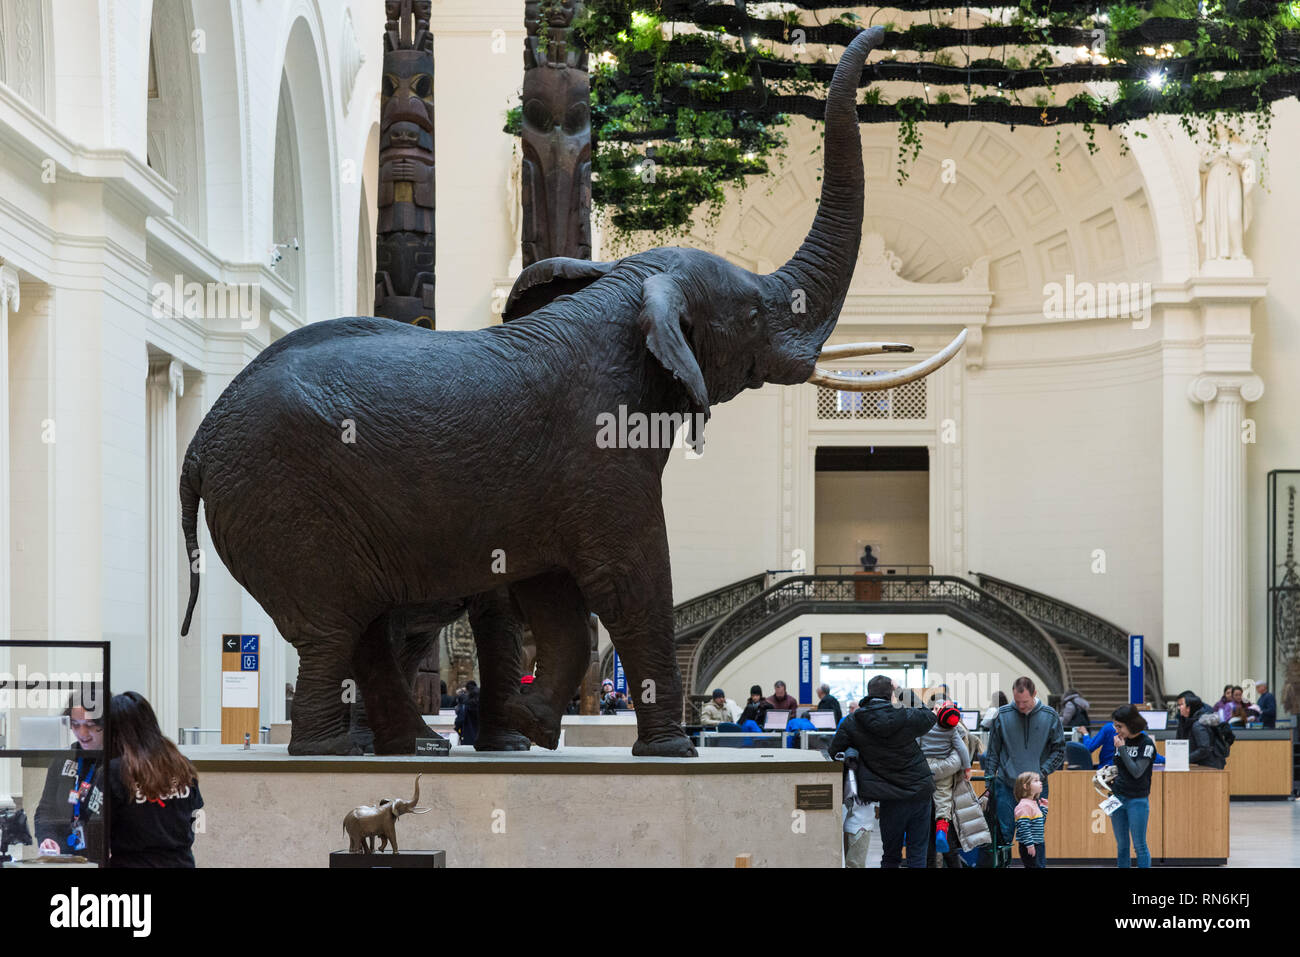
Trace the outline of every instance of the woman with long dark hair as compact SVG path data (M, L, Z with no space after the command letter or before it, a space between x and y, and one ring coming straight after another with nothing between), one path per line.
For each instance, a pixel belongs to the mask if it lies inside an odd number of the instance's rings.
M194 767L173 742L163 736L154 713L146 698L134 691L112 697L109 708L110 740L109 782L113 804L110 844L110 867L195 867L192 851L194 836L193 816L203 804Z

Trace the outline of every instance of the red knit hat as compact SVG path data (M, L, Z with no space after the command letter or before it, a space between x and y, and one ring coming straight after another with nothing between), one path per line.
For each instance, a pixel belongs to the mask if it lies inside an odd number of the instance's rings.
M939 725L948 728L955 728L961 721L961 713L957 708L950 706L944 706L938 713L937 718Z

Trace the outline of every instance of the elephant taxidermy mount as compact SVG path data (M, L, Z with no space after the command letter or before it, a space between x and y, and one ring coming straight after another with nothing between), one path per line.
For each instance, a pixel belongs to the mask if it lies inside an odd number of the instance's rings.
M395 832L395 820L406 813L425 814L432 808L418 806L421 774L416 777L414 796L409 802L393 798L380 800L376 805L354 807L344 818L343 827L349 839L349 853L375 853L374 842L377 837L380 842L378 852L382 853L390 844L393 853L397 853L398 847Z
M301 656L289 753L354 753L342 685L354 676L365 701L378 753L413 753L416 737L430 737L390 640L470 610L483 676L480 750L519 734L554 749L565 707L589 664L588 613L595 612L608 629L637 696L634 755L694 756L680 723L683 689L675 657L669 552L661 499L661 476L671 450L596 442L599 423L626 413L681 415L702 426L712 406L762 384L820 383L836 389L874 392L925 376L956 354L965 337L911 369L867 378L840 377L817 368L818 359L911 350L902 344L864 343L822 351L840 312L856 262L863 218L864 180L855 95L866 58L884 34L873 27L850 42L834 72L827 98L822 199L810 232L791 260L769 276L751 273L705 251L663 247L607 263L548 258L523 270L510 294L501 325L472 331L432 331L374 318L345 318L310 324L271 344L232 381L201 424L185 455L179 491L192 586L182 634L187 634L198 593L197 507L202 500L213 546L237 581L259 602ZM536 680L522 690L515 643L485 637L509 630L478 625L520 617L530 625L538 646Z

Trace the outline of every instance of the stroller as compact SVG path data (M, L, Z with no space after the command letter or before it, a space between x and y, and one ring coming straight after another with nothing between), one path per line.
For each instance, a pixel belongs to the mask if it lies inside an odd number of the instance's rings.
M966 852L962 852L964 861L969 866L985 868L1009 868L1012 860L1012 835L1001 835L995 801L992 797L992 789L998 786L997 782L977 774L970 780L985 782L985 788L977 799L994 842L969 852L970 859L966 859Z

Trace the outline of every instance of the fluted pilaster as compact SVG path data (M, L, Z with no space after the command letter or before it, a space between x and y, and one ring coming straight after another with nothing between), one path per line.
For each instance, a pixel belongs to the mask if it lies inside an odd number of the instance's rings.
M169 358L151 362L148 376L150 561L149 650L149 697L164 735L175 738L179 725L179 604L176 569L180 560L178 480L176 424L177 398L183 394L183 369L178 361Z
M1245 406L1263 395L1263 380L1252 374L1204 374L1191 381L1188 397L1205 406L1203 455L1202 620L1203 674L1210 688L1242 680L1247 668L1247 629L1248 625L1246 443L1242 441Z

